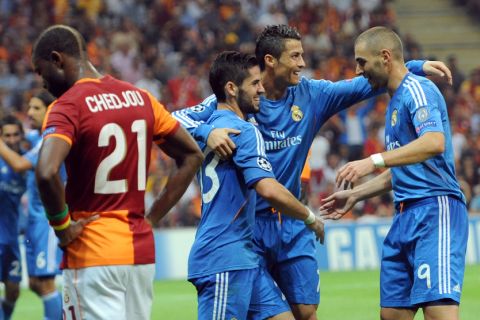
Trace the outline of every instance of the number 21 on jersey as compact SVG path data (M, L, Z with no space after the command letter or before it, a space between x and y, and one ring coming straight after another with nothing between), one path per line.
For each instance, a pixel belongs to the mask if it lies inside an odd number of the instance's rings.
M125 133L121 126L115 123L108 123L102 127L99 134L98 143L98 147L105 147L109 146L110 138L114 136L115 142L115 149L104 159L100 163L96 171L95 178L94 192L97 194L113 194L124 193L128 191L127 179L110 180L109 177L111 170L125 159L127 152L127 141ZM138 160L137 165L137 189L140 191L145 190L146 182L146 152L147 148L146 141L146 121L142 119L133 121L131 127L131 132L136 133L137 139Z

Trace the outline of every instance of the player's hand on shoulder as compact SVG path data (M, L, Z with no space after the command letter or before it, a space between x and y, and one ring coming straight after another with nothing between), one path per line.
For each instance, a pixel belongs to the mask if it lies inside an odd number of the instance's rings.
M342 166L338 171L336 177L336 184L337 188L341 188L346 189L352 188L355 183L359 181L359 179L375 171L375 166L371 158L366 158L361 160L349 162Z
M220 158L224 159L228 159L233 153L236 147L235 143L231 139L228 134L239 134L240 132L239 130L228 128L216 128L211 131L208 137L207 142L207 146L217 154Z
M440 61L426 61L423 65L423 70L427 76L436 76L445 79L451 86L452 84L452 75L450 69L446 66L444 62Z
M87 224L98 219L100 216L97 214L86 218L82 218L75 221L72 219L70 224L66 229L59 231L54 231L59 239L59 244L58 244L61 248L65 247L75 240L83 231L83 230Z

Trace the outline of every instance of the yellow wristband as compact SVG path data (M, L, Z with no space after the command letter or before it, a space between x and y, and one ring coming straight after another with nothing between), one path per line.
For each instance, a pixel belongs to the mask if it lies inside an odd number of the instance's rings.
M52 226L52 228L56 231L60 231L64 230L69 227L70 223L71 225L71 220L69 215L68 218L63 224L55 226Z

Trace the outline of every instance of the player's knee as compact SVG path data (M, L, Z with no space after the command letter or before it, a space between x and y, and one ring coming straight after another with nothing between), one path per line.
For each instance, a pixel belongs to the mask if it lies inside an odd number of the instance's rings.
M38 288L36 279L34 279L30 278L29 281L29 289L34 292L37 293Z

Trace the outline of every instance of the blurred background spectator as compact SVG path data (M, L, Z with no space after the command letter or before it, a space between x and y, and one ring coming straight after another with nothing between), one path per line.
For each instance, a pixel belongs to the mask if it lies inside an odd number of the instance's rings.
M268 24L287 23L297 27L303 36L304 56L307 66L303 72L304 76L335 81L355 76L355 62L353 56L353 41L358 34L374 25L384 25L396 29L396 15L389 0L215 0L4 0L0 0L0 114L13 113L26 121L27 101L42 85L32 71L30 65L30 54L33 41L44 28L53 23L68 24L78 29L87 40L87 49L91 60L100 71L128 81L148 90L171 111L196 104L211 93L208 83L208 69L213 57L222 50L233 49L254 53L256 35ZM384 113L389 97L383 96L354 107L342 114L332 117L315 139L310 160L312 171L309 190L310 206L317 207L320 199L333 191L336 169L347 161L383 150L383 133ZM438 83L446 99L449 109L458 173L472 212L480 213L480 67L463 74L457 67L457 58L453 51L446 62L454 74L453 87ZM195 181L180 202L158 227L172 227L196 225L200 210L200 198L198 186ZM157 151L153 154L146 199L147 206L163 188L174 165L165 155ZM393 215L392 197L388 195L360 203L352 212L351 219ZM406 59L423 59L422 47L411 34L403 34ZM476 0L454 0L458 4L467 7L472 16L479 17L480 2Z

